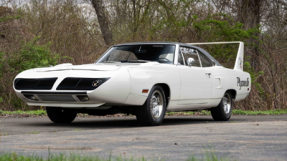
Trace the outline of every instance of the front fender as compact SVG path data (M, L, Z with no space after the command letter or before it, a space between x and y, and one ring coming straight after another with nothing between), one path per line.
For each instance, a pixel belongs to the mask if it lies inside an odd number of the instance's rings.
M159 83L168 85L170 89L170 100L176 100L179 98L180 90L180 76L178 71L174 65L154 65L156 66L146 67L130 68L129 71L131 79L131 83L130 94L134 99L137 98L137 104L142 105L143 105L150 92L151 88L156 84L160 84ZM143 90L148 90L148 93L143 93Z
M116 71L112 77L102 85L98 88L90 93L88 93L91 99L94 99L109 103L116 104L124 104L130 92L130 75L128 71L126 70L118 70L120 71Z

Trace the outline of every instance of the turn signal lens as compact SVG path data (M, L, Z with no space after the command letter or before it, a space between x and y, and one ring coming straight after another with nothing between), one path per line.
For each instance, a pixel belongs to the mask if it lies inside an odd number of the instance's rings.
M149 90L148 89L144 89L143 88L142 93L148 93Z
M79 95L77 96L80 101L85 102L89 101L89 97L86 95Z
M36 97L34 95L26 94L24 96L29 99L31 100L38 101Z

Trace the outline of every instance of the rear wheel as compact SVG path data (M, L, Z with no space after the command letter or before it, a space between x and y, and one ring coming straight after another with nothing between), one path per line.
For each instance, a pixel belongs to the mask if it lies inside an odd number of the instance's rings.
M52 122L57 123L70 123L74 120L77 115L78 114L74 111L69 109L64 109L56 107L46 107L46 109L48 116Z
M166 109L166 100L165 96L164 91L161 86L154 86L151 90L149 95L145 103L142 107L138 107L138 108L136 111L136 115L137 119L140 123L142 125L152 126L156 126L160 125L163 121L165 115Z
M220 103L217 107L211 109L211 113L214 120L219 121L228 121L231 117L233 103L232 101L232 97L230 93L228 92L226 92L223 97Z

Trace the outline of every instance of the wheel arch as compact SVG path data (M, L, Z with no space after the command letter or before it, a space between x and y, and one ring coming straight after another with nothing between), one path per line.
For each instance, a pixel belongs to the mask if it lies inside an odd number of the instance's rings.
M236 100L237 91L233 89L229 89L225 92L229 92L234 100L235 98Z
M169 103L170 97L170 87L165 83L158 83L153 86L156 86L157 85L162 87L163 88L166 100L166 106L167 108Z

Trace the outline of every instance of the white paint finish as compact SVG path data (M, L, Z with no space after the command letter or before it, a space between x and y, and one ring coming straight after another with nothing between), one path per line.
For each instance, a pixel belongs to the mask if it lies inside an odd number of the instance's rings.
M149 89L149 92L154 85L159 84L165 84L169 86L171 92L170 99L173 100L177 100L179 99L180 91L180 74L176 65L170 64L157 64L159 65L147 66L140 66L136 68L129 68L129 70L131 77L131 89L130 93L133 94L145 96L147 97L149 93L142 93L143 88L144 89Z
M237 94L236 97L236 101L238 101L239 97L238 99L237 97L242 94L246 96L250 92L251 88L251 79L249 74L245 72L241 72L241 71L224 68L216 68L218 69L214 69L213 73L215 80L215 82L213 79L213 86L215 87L212 91L212 97L210 98L222 98L224 94L227 90L235 90ZM237 83L237 77L238 77L242 80L247 80L248 77L249 81L250 82L248 87L241 87L241 90ZM221 88L216 88L218 86L218 80L215 79L220 78ZM250 90L248 91L247 89L249 88Z
M129 105L136 105L140 106L143 105L147 98L147 96L138 95L134 94L129 94L127 99L124 104Z
M96 100L110 103L115 104L123 104L126 100L130 92L130 76L127 70L120 70L116 72L115 73L112 77L99 87L95 90L91 92L89 92L89 96L91 100Z
M192 107L195 103L197 104L208 103L208 99L211 97L212 85L212 79L205 73L211 73L211 71L209 68L193 67L183 66L179 66L177 67L180 73L181 81L180 80L181 85L180 94L180 98L178 102L179 105L185 105L190 104Z
M53 67L43 68L37 68L33 70L36 72L45 72L62 71L81 71L112 71L117 70L121 67L112 63L110 64L95 64L77 65L70 65L70 63L64 63L66 64L61 64Z
M94 91L87 91L90 101L86 102L80 102L77 98L75 102L54 102L32 101L23 96L20 90L14 89L19 98L25 101L32 106L52 106L56 107L89 108L96 108L105 105L126 105L131 106L135 105L139 106L144 104L153 86L157 84L164 84L168 86L170 90L170 96L168 106L168 111L195 110L205 109L217 106L224 94L228 90L235 90L237 94L235 102L247 97L251 89L251 82L250 75L238 68L239 57L243 57L243 43L237 41L240 45L234 70L228 69L221 66L216 66L203 68L199 67L189 67L180 65L176 65L178 56L179 45L177 43L174 60L174 64L161 64L156 62L142 63L115 63L95 64L79 65L63 64L58 66L45 68L39 68L25 71L19 74L16 78L44 78L59 77L51 90L36 90L43 92L59 92L56 88L60 84L62 80L68 77L95 78L111 78ZM246 81L248 77L250 83L248 87L243 86L239 87L238 78L242 81ZM77 90L61 90L60 92L87 92ZM149 93L142 93L142 89L148 89ZM205 75L209 73L212 75Z
M58 78L53 87L52 90L37 90L36 91L47 92L85 92L87 91L81 90L56 90L57 87L65 77L74 77L97 78L110 78L109 80L95 90L87 92L89 97L90 97L90 102L81 102L81 104L76 104L72 107L80 107L84 104L88 104L93 103L97 104L100 100L102 102L117 103L121 104L125 102L129 93L130 89L130 78L129 74L127 70L111 71L92 71L88 70L76 71L72 70L64 71L42 72L34 72L30 70L30 71L20 73L16 78L45 78L58 77ZM35 101L30 100L23 96L19 90L15 90L18 96L23 100L29 103L35 103ZM43 102L43 105L41 105L41 102L37 102L38 106L46 106L49 102ZM36 90L24 90L25 91L34 91ZM97 105L89 105L94 107ZM107 66L112 67L112 65L107 65ZM102 67L105 65L99 65ZM62 104L65 102L61 102Z
M238 101L243 100L250 94L248 93L249 94L243 93L245 94L238 94L235 101Z
M175 50L174 64L177 65L178 63L178 56L180 49L180 47L177 43Z

